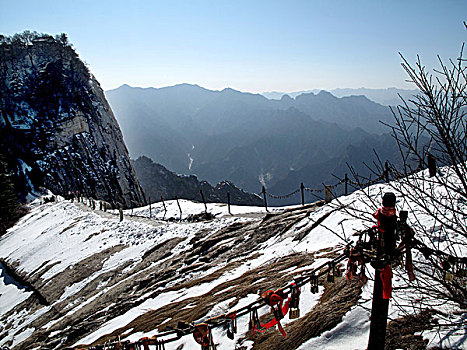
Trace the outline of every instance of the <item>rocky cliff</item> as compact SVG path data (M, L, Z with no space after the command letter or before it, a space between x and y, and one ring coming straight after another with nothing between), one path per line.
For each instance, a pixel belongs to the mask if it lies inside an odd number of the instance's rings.
M34 33L25 32L11 37L0 37L0 145L14 180L16 190L22 199L26 199L28 195L43 187L62 195L78 191L87 196L105 200L123 206L128 206L133 202L145 202L144 195L131 164L121 131L99 84L71 46L64 34L56 37Z

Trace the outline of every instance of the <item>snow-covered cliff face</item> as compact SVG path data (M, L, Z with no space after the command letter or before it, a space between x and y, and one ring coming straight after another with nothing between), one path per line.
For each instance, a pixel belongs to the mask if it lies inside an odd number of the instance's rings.
M139 184L131 164L121 131L99 84L65 39L55 39L50 36L24 33L10 38L0 38L0 140L1 152L6 157L8 165L14 174L17 192L24 198L39 187L45 187L58 194L66 195L70 192L79 191L85 195L115 203L117 205L130 206L132 201L140 203L145 201L143 192Z

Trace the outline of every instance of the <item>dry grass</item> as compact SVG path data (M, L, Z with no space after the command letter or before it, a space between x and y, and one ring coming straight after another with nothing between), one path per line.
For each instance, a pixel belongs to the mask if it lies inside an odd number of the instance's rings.
M102 274L88 283L82 290L57 304L55 308L39 317L29 325L37 330L18 348L49 348L58 347L62 349L98 329L107 321L121 315L148 299L157 297L163 290L177 291L201 284L212 282L236 267L258 256L258 246L273 237L284 234L287 230L316 209L316 204L268 216L261 222L237 223L214 232L207 230L200 230L191 241L192 249L182 254L172 255L173 248L186 238L175 238L155 246L144 254L141 261L129 271L125 271L131 263ZM292 272L282 273L290 267L305 267L313 263L313 254L297 254L279 259L272 259L269 265L259 267L233 280L217 286L203 296L161 306L158 310L151 311L136 319L128 325L96 341L99 343L113 336L127 332L129 328L134 328L133 332L152 330L170 317L170 321L165 323L162 328L168 325L175 326L178 321L191 322L202 318L214 306L222 301L233 298L232 307L242 298L248 294L285 285L290 281ZM114 252L108 251L84 260L70 269L64 271L49 281L41 281L39 272L46 272L52 265L46 263L38 269L35 280L38 283L48 282L40 288L51 302L57 301L65 287L82 280L101 268L104 260ZM105 287L111 288L78 310L64 317L72 308L95 296ZM30 299L11 311L39 308L36 301ZM46 324L61 317L57 323L47 329L41 328ZM177 283L185 275L190 279L183 283ZM208 276L204 271L216 271ZM184 309L189 304L194 307Z
M343 278L337 278L335 283L325 283L325 290L318 303L310 312L284 327L288 335L287 339L283 339L282 335L277 331L270 330L256 337L253 349L258 350L288 350L295 349L308 340L318 336L324 332L333 328L341 322L343 316L349 311L352 306L356 305L361 293L361 287L357 281L350 282Z
M187 299L167 305L162 305L159 309L145 313L127 325L104 337L95 342L97 344L109 339L114 339L119 335L126 333L130 328L134 332L142 331L146 332L154 329L161 325L160 330L163 331L166 326L176 327L179 321L190 323L201 319L217 304L234 297L235 301L230 304L230 307L234 307L239 300L245 297L249 294L260 294L268 289L275 288L286 285L291 279L282 273L293 266L299 268L310 265L313 261L313 255L307 254L297 254L284 257L245 273L241 276L235 279L223 283L215 287L208 292L201 296ZM172 290L179 290L197 285L218 279L221 275L236 267L240 262L219 270L213 275L205 276L199 279L185 283ZM172 320L162 323L168 319ZM190 308L186 308L189 304ZM246 318L243 319L248 322Z
M385 350L405 349L410 350L423 350L427 348L428 340L424 340L422 335L415 335L416 332L420 332L424 330L431 329L436 325L436 323L433 318L434 311L429 310L425 310L420 313L413 315L409 315L389 322L387 329L386 336Z

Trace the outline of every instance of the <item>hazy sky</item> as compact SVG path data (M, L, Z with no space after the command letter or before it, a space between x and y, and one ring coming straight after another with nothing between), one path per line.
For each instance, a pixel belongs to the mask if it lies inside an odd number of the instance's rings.
M317 88L358 87L380 88L392 86L410 88L400 64L399 50L412 63L419 53L427 67L435 67L437 54L444 58L456 58L467 35L462 22L467 20L467 0L344 0L273 1L237 0L225 1L177 0L159 1L115 0L111 1L89 0L21 0L14 1L0 0L0 33L8 35L28 29L53 34L65 32L81 57L106 90L126 83L133 86L150 86L159 87L187 82L213 89L233 88L244 91L293 91Z

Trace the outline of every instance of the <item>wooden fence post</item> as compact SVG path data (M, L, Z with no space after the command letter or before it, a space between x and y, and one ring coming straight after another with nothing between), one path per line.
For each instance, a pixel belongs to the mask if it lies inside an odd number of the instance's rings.
M349 183L348 175L349 174L345 173L345 194L347 197L348 193L348 181Z
M325 193L325 202L328 203L332 201L332 187L330 186L325 185L324 187Z
M300 186L301 194L302 207L303 206L304 206L305 203L304 198L304 186L303 181Z
M148 196L149 204L150 218L152 218L152 213L151 202L151 198L149 197Z
M436 176L437 169L436 160L434 156L430 153L428 155L428 159L427 159L429 171L429 176L432 177Z
M267 204L266 191L264 184L262 187L262 192L264 200L264 204L266 212L268 212Z
M180 214L180 222L182 219L182 211L179 201L178 197L176 197L177 204L179 208Z
M165 203L163 197L161 196L160 198L163 205L164 210L164 214L163 218L164 220L167 212L167 211Z
M120 222L123 221L123 212L122 208L119 208L120 220Z
M389 163L387 160L385 163L385 167L384 174L386 183L389 183Z
M231 214L230 199L230 192L227 192L227 196L228 212L231 216L233 214Z
M207 213L207 207L204 195L201 189L200 191L201 197L204 204L205 209L205 213Z

